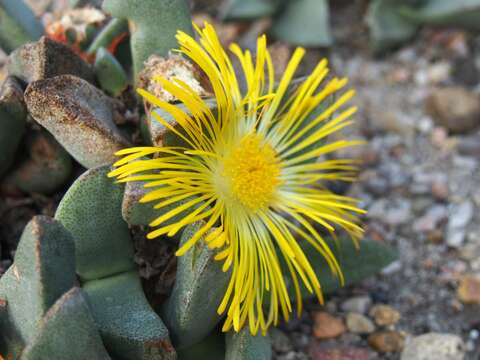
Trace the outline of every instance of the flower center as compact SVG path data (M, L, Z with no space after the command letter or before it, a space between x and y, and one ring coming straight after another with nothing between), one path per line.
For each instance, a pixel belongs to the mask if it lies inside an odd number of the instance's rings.
M269 144L263 143L261 138L256 134L252 134L243 138L238 145L225 159L223 165L223 176L226 178L230 194L246 207L252 210L256 210L267 206L273 198L277 186L280 182L280 167L274 150Z

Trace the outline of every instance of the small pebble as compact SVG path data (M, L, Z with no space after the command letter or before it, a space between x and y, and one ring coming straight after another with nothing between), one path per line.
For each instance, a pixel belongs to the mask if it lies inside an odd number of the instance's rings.
M448 184L447 184L443 182L434 182L431 186L431 191L433 196L436 200L443 201L447 200L449 195L449 191Z
M343 302L340 307L342 311L347 312L353 312L362 314L366 314L371 306L372 302L371 298L369 296L365 295L366 296L356 296L349 299Z
M461 277L457 291L457 296L463 303L468 304L480 304L480 277L472 275L465 275Z
M280 330L276 328L272 328L269 332L270 337L273 350L277 353L286 353L292 350L293 346L290 339L285 333Z
M395 331L382 331L370 335L368 338L368 342L370 346L378 352L382 353L397 352L401 351L405 343L405 336L399 332Z
M361 314L357 313L348 313L346 319L347 329L348 327L349 331L357 334L369 334L375 331L375 326L371 320L365 316Z
M345 333L346 329L343 320L335 317L325 312L317 312L314 316L313 335L318 339L328 339L337 337Z
M390 306L382 304L373 306L369 314L374 320L378 326L386 326L395 325L399 320L401 316L399 312Z

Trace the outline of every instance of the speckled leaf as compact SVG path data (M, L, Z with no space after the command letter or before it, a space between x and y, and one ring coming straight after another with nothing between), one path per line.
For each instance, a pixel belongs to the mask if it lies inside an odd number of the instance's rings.
M332 40L329 21L329 8L327 0L296 0L294 1L288 1L285 7L274 20L271 31L276 38L296 45L320 47L328 46L332 44Z
M196 344L188 348L179 350L177 354L177 360L196 360L200 359L217 360L225 360L225 343L223 334L218 331L213 331L207 338Z
M413 22L421 24L448 26L457 26L473 30L480 30L480 0L459 0L455 1L447 0L427 0L417 7L407 7L405 6L400 9L401 14Z
M92 67L86 62L68 46L44 36L39 40L35 42L26 44L18 48L8 56L7 67L9 74L17 77L26 83L42 80L56 76L69 74L79 77L91 83L94 83L94 73Z
M107 177L110 168L105 166L89 170L77 179L67 192L60 203L55 216L72 234L75 239L77 271L82 280L88 280L106 277L124 271L134 269L133 256L133 248L128 227L121 215L121 208L124 186Z
M29 6L22 0L2 0L0 3L0 46L4 51L8 53L12 51L16 48L28 42L37 40L43 33L43 27Z
M277 10L280 4L280 0L225 0L222 11L223 18L227 20L247 20L260 18L273 15Z
M16 358L25 344L33 339L40 320L57 299L72 287L75 281L74 248L73 239L67 230L57 221L44 216L37 216L31 220L24 230L15 255L14 263L0 279L0 299L6 302L7 317L2 316L0 324L0 353Z
M37 334L30 344L26 347L22 353L21 360L42 360L49 359L76 360L80 358L91 360L106 360L110 359L98 332L82 291L78 288L74 287L60 298L49 310L41 321Z
M70 75L63 75L34 82L29 85L25 93L25 101L29 111L36 121L46 128L67 151L81 164L86 168L90 168L111 163L116 160L115 152L131 145L124 138L113 121L113 102L98 89L84 80Z
M119 96L126 88L128 84L128 79L124 70L120 64L111 53L102 47L103 48L98 49L94 66L96 77L102 89L109 94L113 96Z
M15 153L19 144L25 129L26 119L27 113L23 98L23 92L18 82L12 76L5 80L0 89L0 177L13 162Z
M135 76L137 76L142 69L146 60L153 54L162 56L166 56L170 50L178 48L178 44L175 37L177 31L181 30L192 34L191 18L187 1L183 0L171 0L167 1L149 0L105 0L103 4L103 9L115 17L129 20L131 37L131 47L133 59Z
M370 32L370 40L373 51L379 53L397 46L403 42L411 38L417 31L418 25L409 20L400 12L400 8L406 4L395 0L374 0L370 2L366 19Z
M28 153L9 173L4 182L4 186L20 190L29 193L35 193L50 194L57 190L66 183L70 176L72 169L72 160L70 156L52 136L47 132L43 130L39 131L31 132L27 135L26 146Z
M176 353L170 342L167 329L161 320L152 309L145 298L138 276L135 271L132 271L85 283L83 288L87 294L90 307L105 344L110 353L123 359L136 360L159 360L176 359Z
M190 346L205 338L218 323L221 319L216 310L220 304L226 291L231 272L222 272L223 263L214 259L216 251L209 249L202 238L184 255L178 258L176 281L171 295L164 307L162 312L163 318L171 332L172 340L176 348L182 348ZM186 227L182 235L180 246L191 238L203 224L199 222Z
M270 360L272 357L271 345L269 336L258 333L256 336L252 336L248 328L249 327L244 327L239 333L231 331L226 334L226 349L225 360Z

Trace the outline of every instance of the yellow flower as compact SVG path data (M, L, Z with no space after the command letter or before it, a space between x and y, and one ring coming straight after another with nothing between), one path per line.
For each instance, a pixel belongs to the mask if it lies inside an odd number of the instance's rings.
M340 268L333 254L314 225L318 224L333 234L336 228L344 228L356 242L363 232L354 213L363 213L356 206L356 200L334 194L321 185L322 180L353 180L355 168L352 160L316 160L320 157L360 142L343 140L325 143L326 137L352 123L350 117L357 111L354 106L337 112L354 94L353 90L346 91L335 101L327 102L330 97L346 86L348 80L333 78L321 87L328 73L327 60L322 60L300 86L291 94L287 95L295 71L306 51L301 48L296 49L278 85L274 83L275 75L271 57L266 47L266 36L258 38L255 61L249 51L243 51L234 43L229 48L243 68L246 90L242 92L230 58L222 47L213 27L206 23L203 29L196 28L200 38L199 42L182 31L177 34L181 52L199 66L209 79L216 100L217 110L214 114L203 100L186 83L179 80L155 79L170 93L185 105L192 115L188 115L176 106L161 100L144 90L138 90L145 100L171 114L179 124L181 131L153 112L152 116L186 143L186 147L139 147L118 151L123 158L113 165L117 168L109 174L122 182L146 181L145 187L154 188L141 201L156 202L155 209L176 205L173 209L164 211L149 225L156 228L147 237L154 238L163 235L174 236L188 224L204 221L198 232L178 249L177 256L184 255L201 237L212 248L219 248L215 259L223 262L223 271L232 270L228 288L218 309L219 314L227 312L223 331L233 328L238 332L247 322L253 335L260 329L263 334L269 326L277 323L280 311L287 320L292 308L279 258L283 258L294 284L299 313L302 306L300 283L322 301L321 284L299 244L306 241L323 255L334 273L343 281ZM182 219L171 224L171 218L182 213ZM324 105L324 111L314 116L313 111ZM154 158L144 159L154 154Z

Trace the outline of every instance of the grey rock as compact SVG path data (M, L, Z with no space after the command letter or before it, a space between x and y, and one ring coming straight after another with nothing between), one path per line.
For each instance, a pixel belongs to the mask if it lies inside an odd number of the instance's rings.
M99 166L111 163L116 159L115 152L130 145L123 137L113 122L113 109L111 99L106 96L99 90L86 81L72 75L62 75L53 78L37 81L29 85L25 93L25 101L29 111L36 121L46 128L80 164L87 168Z
M377 219L389 225L396 226L408 223L411 217L411 204L409 200L403 199L388 199L382 198L372 203L368 210L368 217L373 219Z
M7 63L7 67L9 74L15 76L27 83L67 74L74 75L92 83L94 82L94 73L92 67L87 63L83 59L67 46L63 44L50 39L44 36L36 42L26 44L14 51L9 57Z
M447 232L446 238L446 242L448 246L454 248L458 248L462 246L464 244L465 240L466 233L464 229L457 229L453 228L455 229L448 229Z
M472 130L480 125L480 102L478 96L461 87L448 87L435 89L426 100L426 111L433 117L437 124L446 128L450 131L456 133L464 133Z
M439 226L441 222L446 220L448 217L448 210L446 206L442 205L433 205L427 210L425 214L416 220L413 224L413 230L417 232L426 232L431 231L435 229Z
M471 221L473 217L474 207L473 203L470 201L465 201L460 204L451 204L449 211L449 222L448 222L446 239L448 245L455 248L460 247L464 242L466 234L466 227Z
M459 336L451 334L431 333L421 335L408 340L401 355L401 360L461 360L465 358L465 353L463 341Z
M454 205L450 208L449 223L449 228L462 228L466 226L472 220L474 209L473 203L469 201L465 201L458 205Z
M367 313L372 304L372 300L369 296L365 295L366 296L359 296L353 297L343 302L340 307L342 311L347 312L353 312L361 314L363 314Z
M273 350L277 353L288 353L293 350L293 346L290 339L289 338L285 333L280 330L276 328L272 328L269 332L271 340Z
M346 321L347 327L349 331L358 334L369 334L375 332L375 326L373 322L367 317L361 314L351 312L353 313L348 313L346 317Z
M462 140L458 142L457 148L460 154L462 155L475 157L479 159L480 159L480 135L475 135L473 136L465 137L461 139Z

